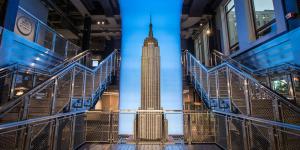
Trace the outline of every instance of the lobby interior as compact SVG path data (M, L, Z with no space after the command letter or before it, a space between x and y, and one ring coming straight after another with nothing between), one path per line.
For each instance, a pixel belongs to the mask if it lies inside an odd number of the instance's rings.
M196 149L227 150L300 150L300 47L298 40L300 36L300 0L141 0L0 0L0 150L43 150L47 149L60 150L74 149L83 150L110 149L114 150L125 149L165 149L192 150Z

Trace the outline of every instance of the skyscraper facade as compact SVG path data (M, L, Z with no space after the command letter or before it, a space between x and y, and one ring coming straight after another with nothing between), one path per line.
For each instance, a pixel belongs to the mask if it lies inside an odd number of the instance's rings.
M167 121L164 116L163 109L161 108L160 91L160 50L158 45L158 41L153 37L153 33L152 24L150 20L149 35L144 41L142 52L142 59L141 74L142 72L141 81L141 106L138 111L135 122L135 136L136 140L143 141L154 141L156 140L161 141L167 137Z

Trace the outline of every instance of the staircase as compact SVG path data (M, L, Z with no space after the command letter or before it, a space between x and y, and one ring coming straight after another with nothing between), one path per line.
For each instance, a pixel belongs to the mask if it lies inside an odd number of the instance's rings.
M236 61L234 65L231 61L226 61L212 68L208 68L201 64L193 55L187 52L183 55L185 58L185 65L187 69L189 77L194 85L196 90L201 90L197 93L203 93L206 95L204 99L210 106L213 110L222 110L227 111L227 100L229 101L228 106L231 112L238 113L264 119L300 125L300 109L283 96L274 91L262 84L249 74L244 70L248 70L248 69L238 65Z
M117 56L117 52L115 51L100 63L98 67L91 69L77 62L82 62L79 60L85 59L89 52L85 52L84 55L80 54L66 63L60 66L61 68L51 76L44 81L34 87L30 90L19 97L10 100L6 103L1 106L0 109L1 114L0 119L0 123L14 122L19 120L23 120L42 117L52 115L63 112L69 112L73 107L73 98L80 105L75 107L84 108L89 108L95 102L101 91L105 90L107 86L111 81L114 72L115 66L115 61Z

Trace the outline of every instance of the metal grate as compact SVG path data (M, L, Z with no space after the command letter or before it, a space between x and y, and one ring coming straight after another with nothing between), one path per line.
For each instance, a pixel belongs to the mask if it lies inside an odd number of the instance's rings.
M18 149L22 149L22 142L24 139L24 135L22 138L21 134L22 135L25 133L26 129L25 127L19 127L21 128L15 127L13 128L6 129L4 130L0 130L0 150L7 150Z
M225 149L227 148L227 132L226 134L227 125L226 118L224 116L216 115L215 114L216 122L216 143L220 146Z
M243 138L244 140L243 126L242 121L237 119L232 119L230 120L229 121L229 137L231 142L231 146L232 150L240 150L244 149L244 145L245 145Z
M190 143L215 143L215 120L214 116L209 113L185 113L184 116L184 132L185 140Z
M50 142L51 138L50 135L51 131L50 130L52 126L52 122L47 122L45 123L41 123L33 125L31 129L32 129L30 134L32 135L30 149L33 150L40 150L49 149L50 147Z
M59 125L58 123L58 134L56 140L56 149L59 150L66 150L70 148L71 141L72 131L72 118L63 118L58 120Z
M86 140L90 142L96 141L97 142L110 142L110 129L111 115L110 113L94 112L91 112L87 113L87 131Z
M81 115L76 116L75 125L75 130L74 143L73 148L75 149L85 142L85 136L86 122L86 118L85 114L81 114Z

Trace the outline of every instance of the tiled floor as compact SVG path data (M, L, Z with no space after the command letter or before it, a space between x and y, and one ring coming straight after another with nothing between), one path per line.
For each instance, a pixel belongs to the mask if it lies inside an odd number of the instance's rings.
M164 145L138 145L138 146L131 144L123 144L119 145L113 144L115 145L103 144L86 144L79 148L79 150L221 150L219 147L213 144L209 144L193 145L182 145L176 144Z

